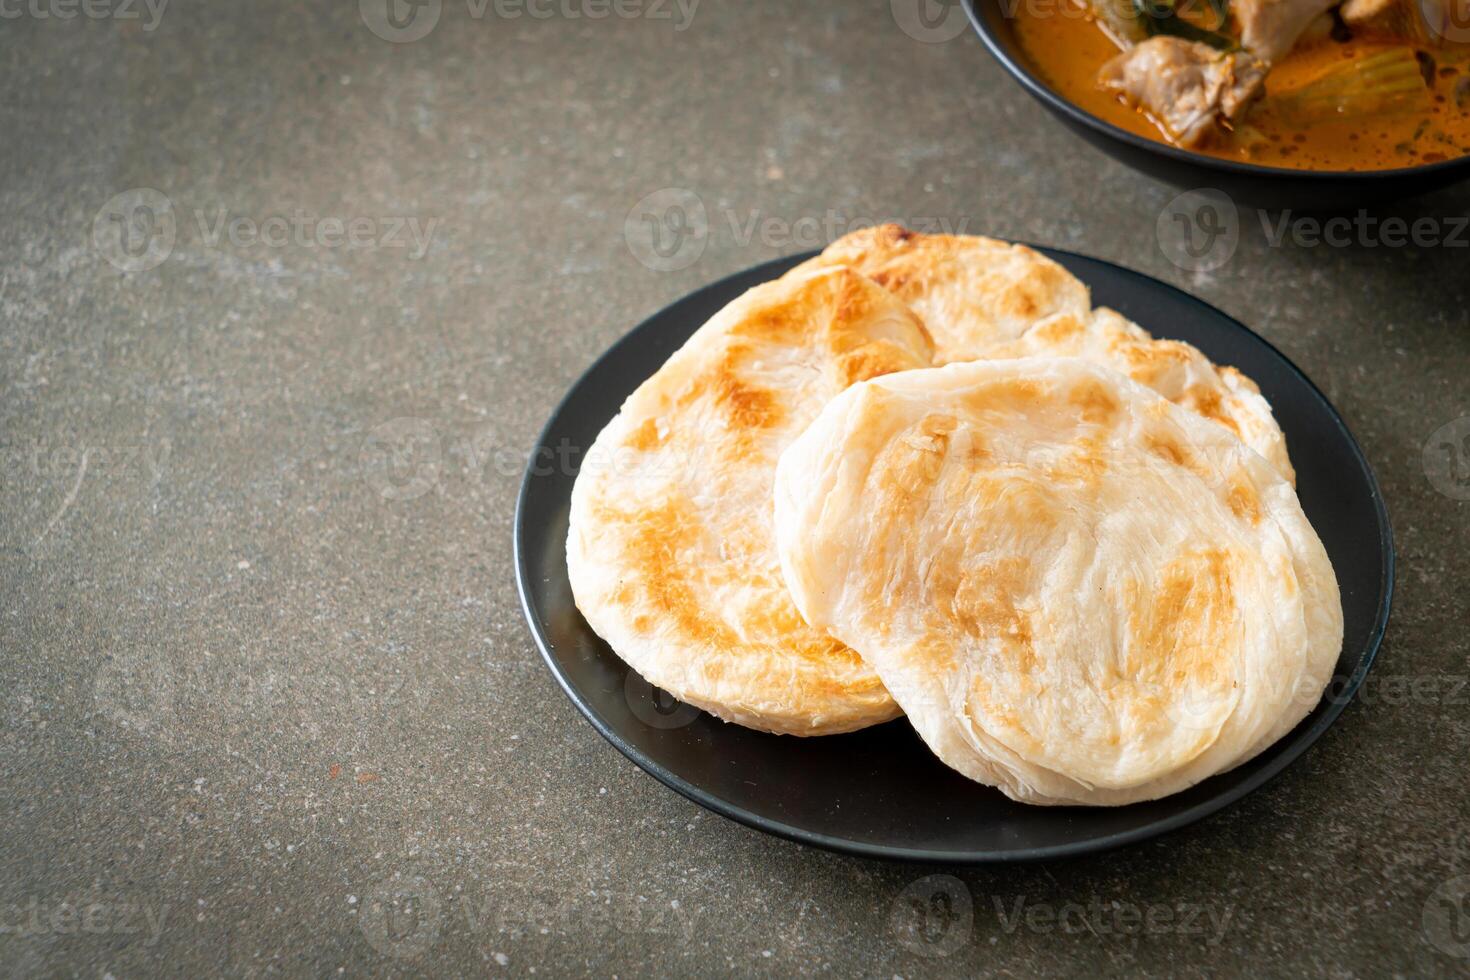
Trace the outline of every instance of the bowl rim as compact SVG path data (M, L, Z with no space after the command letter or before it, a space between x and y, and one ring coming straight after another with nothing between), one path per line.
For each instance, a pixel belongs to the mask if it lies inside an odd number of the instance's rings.
M999 0L962 0L962 5L972 26L990 53L1023 88L1049 108L1073 122L1138 149L1156 154L1181 163L1194 165L1238 177L1285 178L1304 180L1389 180L1433 174L1470 167L1470 153L1444 161L1388 169L1362 170L1315 170L1273 166L1228 160L1184 149L1128 131L1078 106L1064 97L1045 82L1026 64L1024 58L1012 56L979 11L981 2L998 4ZM1009 21L1009 17L1001 10L1001 19Z

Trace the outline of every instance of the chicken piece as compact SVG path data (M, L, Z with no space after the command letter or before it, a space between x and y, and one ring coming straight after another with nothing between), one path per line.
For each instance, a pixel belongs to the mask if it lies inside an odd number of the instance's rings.
M1309 23L1297 40L1297 45L1321 41L1326 41L1330 39L1336 27L1336 22L1331 12L1325 12L1320 14Z
M1233 118L1260 92L1269 65L1243 52L1224 53L1204 44L1170 36L1155 36L1110 60L1102 68L1098 80L1102 88L1119 93L1132 107L1144 109L1166 127L1172 137L1182 146L1196 146L1213 128L1218 117Z
M1440 0L1346 0L1340 11L1343 20L1349 27L1435 45L1443 43L1450 14L1448 7Z
M1086 5L1096 19L1097 24L1103 29L1120 48L1126 48L1147 38L1148 34L1139 16L1133 0L1086 0Z
M1240 47L1251 55L1269 65L1274 63L1291 50L1301 35L1316 18L1338 4L1339 0L1235 0L1231 8L1241 30Z
M1272 64L1290 51L1305 30L1340 0L1235 0L1231 10L1240 30L1239 50L1223 53L1206 45L1163 34L1142 42L1105 64L1098 79L1102 87L1121 93L1131 106L1143 109L1164 125L1176 142L1187 147L1197 145L1211 130L1216 118L1234 119L1262 90L1263 81Z

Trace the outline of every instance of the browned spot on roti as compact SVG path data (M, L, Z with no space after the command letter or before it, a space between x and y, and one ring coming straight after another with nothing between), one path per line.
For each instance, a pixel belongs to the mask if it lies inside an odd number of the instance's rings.
M827 667L861 669L862 658L841 642L810 627L799 614L779 578L779 569L752 564L748 558L737 558L706 573L687 553L698 546L701 532L698 515L687 501L671 498L658 505L625 512L604 504L596 507L593 517L600 523L622 523L627 529L623 554L624 575L608 597L609 603L631 608L633 628L642 632L672 627L675 641L717 656L700 660L700 673L710 684L735 677L744 669L737 665L746 656L761 658L778 655L820 665L824 669L801 672L802 696L878 696L883 692L881 682L867 670L848 680L841 671L825 674ZM750 592L750 601L737 610L712 607L697 588L722 575L741 580Z
M961 405L967 412L977 415L993 413L1004 415L1026 412L1047 396L1047 385L1035 378L1003 378L983 383L963 393L960 398Z
M1231 640L1238 616L1230 571L1230 554L1222 549L1210 549L1184 554L1162 568L1152 594L1143 596L1136 587L1130 592L1128 626L1132 642L1127 644L1121 675L1130 691L1142 688L1166 692L1188 687L1216 689L1231 681L1222 670L1228 663L1221 655L1232 648Z
M685 501L671 498L659 505L631 511L622 511L606 505L597 505L592 516L600 524L623 524L627 529L624 546L625 574L609 599L616 604L633 606L673 624L684 637L719 647L728 647L738 643L739 638L722 619L708 612L681 571L682 554L696 545L700 526L697 515Z
M1040 342L1057 346L1064 346L1070 341L1078 337L1085 329L1084 324L1076 317L1070 314L1064 314L1050 319L1038 325L1030 332L1029 336Z
M1229 486L1226 497L1226 502L1235 516L1254 525L1259 523L1262 518L1262 507L1260 498L1252 482L1241 471L1237 471L1229 478Z
M625 445L638 451L648 451L656 448L662 443L655 418L648 418L638 425L626 438Z
M1180 403L1202 416L1226 427L1239 436L1240 428L1236 421L1225 408L1221 394L1216 388L1203 385L1195 385L1186 390Z
M1158 428L1146 432L1143 437L1145 448L1151 453L1204 479L1210 478L1208 468L1189 445L1178 439L1169 429Z
M780 423L784 415L782 408L774 393L769 390L747 382L734 372L722 372L716 376L715 392L717 401L726 409L732 422L738 427L746 429L760 429L773 427Z
M1097 425L1108 425L1117 415L1121 407L1115 395L1098 379L1087 377L1075 384L1068 393L1068 403L1081 411L1082 417L1086 422Z
M912 354L887 341L876 341L839 355L836 364L838 386L845 388L856 383L899 371L912 369L917 365Z
M711 398L724 413L735 431L759 430L775 426L784 419L784 411L776 393L745 378L741 367L752 351L747 343L731 340L713 362L691 380L681 395L680 402L686 405L705 397Z
M1145 434L1145 445L1148 451L1177 466L1186 467L1192 459L1192 453L1181 443L1166 432L1155 431Z
M1030 587L1029 579L1030 565L1023 557L1009 557L974 568L960 576L951 599L954 619L968 635L1004 640L1018 660L1014 667L1024 673L1031 673L1036 666L1029 617L1021 610L1019 603Z
M1108 468L1108 458L1101 443L1093 437L1083 437L1072 442L1046 470L1047 479L1057 483L1076 483L1093 484L1100 480Z

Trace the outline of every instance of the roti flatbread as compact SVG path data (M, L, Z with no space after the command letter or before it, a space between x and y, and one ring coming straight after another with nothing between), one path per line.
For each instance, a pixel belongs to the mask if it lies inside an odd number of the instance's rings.
M907 372L860 384L834 399L782 456L775 485L775 525L782 570L796 604L807 621L863 653L928 745L950 766L1025 803L1118 805L1167 795L1246 761L1293 727L1316 704L1333 671L1343 641L1340 598L1331 564L1286 478L1226 430L1106 368L1074 358L1019 358Z
M1157 392L1170 401L1228 429L1274 465L1290 483L1295 484L1295 474L1287 452L1286 441L1270 407L1255 383L1233 367L1216 367L1200 350L1185 342L1153 338L1146 330L1109 308L1099 307L1083 318L1064 313L1037 324L1015 340L988 348L986 359L1034 356L1080 357L1112 368Z
M976 236L925 235L890 224L856 231L835 241L795 271L843 264L864 273L904 300L921 316L935 341L935 365L982 359L1030 356L1075 356L1109 366L1150 387L1172 401L1226 427L1271 462L1294 484L1295 476L1280 427L1254 382L1233 368L1216 366L1199 350L1184 342L1157 339L1113 310L1092 307L1088 288L1058 264L1028 247Z
M894 223L858 230L831 243L821 254L798 266L789 275L804 274L815 268L846 266L868 276L908 304L921 318L935 340L935 364L976 359L993 345L1015 339L1035 324L1063 312L1083 318L1091 307L1089 291L1083 283L1057 263L1026 246L978 236L920 234Z
M802 621L781 578L772 525L772 486L778 457L832 397L859 380L931 364L932 344L919 318L890 293L854 271L837 267L789 277L753 288L716 315L629 397L589 451L573 489L567 555L575 602L595 631L648 682L723 719L771 732L811 735L848 731L891 719L899 711L871 668L851 649Z

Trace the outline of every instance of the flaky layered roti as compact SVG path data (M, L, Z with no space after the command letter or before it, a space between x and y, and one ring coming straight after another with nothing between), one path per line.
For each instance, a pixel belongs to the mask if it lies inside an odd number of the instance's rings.
M1270 407L1255 383L1232 367L1217 367L1201 351L1186 342L1158 339L1114 310L1101 306L1084 317L1064 313L1036 324L1015 340L990 347L984 354L987 359L1034 356L1077 357L1112 368L1157 392L1169 400L1224 427L1273 464L1293 486L1296 477L1288 455L1285 438Z
M1342 613L1334 572L1289 483L1268 462L1225 430L1110 370L1076 358L1026 358L968 363L899 374L858 385L835 399L781 458L775 486L775 525L783 572L797 606L808 621L863 653L929 746L950 766L1020 801L1115 805L1165 796L1246 761L1291 729L1317 702L1341 651Z
M813 735L854 730L895 717L899 711L875 674L852 650L801 620L781 579L772 526L772 486L778 457L832 397L859 380L930 364L931 342L918 318L892 295L856 272L839 267L757 286L719 312L632 395L590 448L573 489L567 552L570 580L577 605L596 632L647 681L722 718L771 732Z
M1179 404L1226 427L1267 458L1293 483L1295 478L1280 428L1255 383L1231 367L1217 367L1193 345L1157 338L1107 307L1093 310L1088 289L1060 265L1029 248L977 236L919 234L892 223L844 235L795 271L843 264L863 272L895 293L920 314L934 339L936 365L972 360L1027 356L1074 356L1114 368Z
M934 338L936 364L980 358L991 345L1012 340L1043 319L1063 313L1084 317L1092 305L1086 285L1057 263L1026 246L975 236L914 233L894 223L857 230L831 243L823 252L795 268L789 275L806 274L813 269L845 266L865 274L900 298L918 313Z

